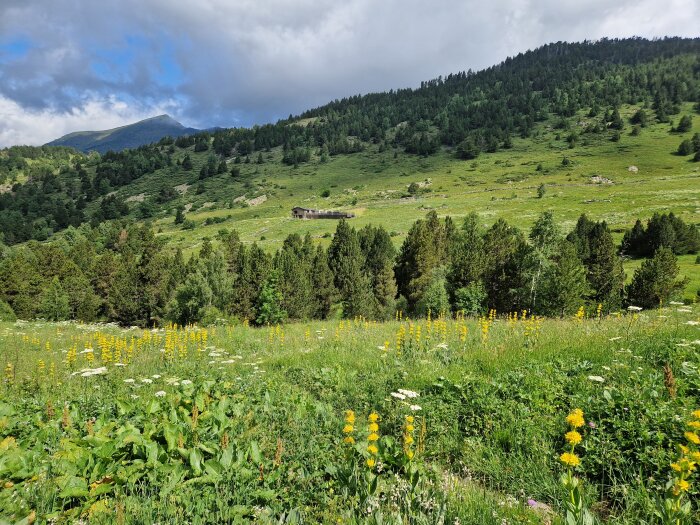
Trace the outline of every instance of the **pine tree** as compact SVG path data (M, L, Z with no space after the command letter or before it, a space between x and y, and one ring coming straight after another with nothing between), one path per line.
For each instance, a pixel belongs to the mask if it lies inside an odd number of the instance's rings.
M447 274L448 290L452 303L455 304L457 290L468 287L471 283L480 282L484 274L486 259L484 248L483 232L479 224L477 213L471 212L464 220L461 228L457 234L451 249L451 262Z
M39 312L41 316L51 321L58 321L70 319L70 311L69 298L59 280L58 277L54 277L49 285L44 291L41 296Z
M554 258L553 263L549 268L544 277L542 299L542 312L551 315L565 316L572 315L583 305L590 291L586 276L586 269L579 257L576 248L571 242L564 240L559 243L558 251Z
M328 264L328 259L325 250L320 246L318 246L313 259L311 272L313 297L313 302L312 317L316 319L326 319L330 312L336 293L334 282L333 274Z
M273 325L281 323L287 317L287 312L282 308L283 298L278 286L278 276L276 271L272 271L263 283L257 302L256 309L257 314L256 323L259 325Z
M343 315L349 318L360 316L371 317L375 311L375 307L370 278L363 270L364 260L357 234L344 220L340 220L328 252L329 265L334 275L334 282L343 304Z
M597 304L602 303L607 311L615 310L621 308L624 282L624 273L621 260L617 255L612 236L605 222L595 223L590 235L590 257L584 261L588 272L588 281L592 289L592 301Z
M647 308L652 308L667 303L683 290L688 283L688 279L675 280L679 273L679 268L677 258L669 248L661 247L655 253L652 259L645 260L635 272L631 283L627 288L628 300L631 305Z

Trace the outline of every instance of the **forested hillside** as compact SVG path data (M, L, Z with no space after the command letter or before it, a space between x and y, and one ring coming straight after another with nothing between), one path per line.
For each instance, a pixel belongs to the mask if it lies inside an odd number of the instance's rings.
M666 123L680 112L684 101L700 105L700 39L671 38L653 41L635 39L553 44L513 57L496 66L479 72L462 72L422 83L420 88L400 90L343 99L280 122L251 128L233 128L174 139L165 138L156 144L122 152L87 158L78 155L67 158L52 170L34 173L23 186L16 186L0 195L0 230L8 244L49 237L52 233L87 220L99 222L127 215L149 217L164 209L164 205L178 196L172 185L161 184L145 203L136 198L129 207L114 192L159 171L160 180L183 179L203 192L205 179L226 173L233 176L225 185L237 184L240 172L235 163L261 164L270 161L292 166L327 162L330 157L355 153L371 148L403 154L433 155L447 148L456 158L467 159L513 146L514 137L530 137L543 122L560 129L569 144L574 146L586 135L610 134L617 141L625 124L619 112L622 105L638 105L644 109L633 117L632 125L640 128L652 122ZM0 166L0 177L11 181L22 168L13 165L19 156L4 152L0 158L16 159ZM57 155L44 148L34 150L23 149L26 158ZM697 155L698 143L689 141L687 155ZM585 127L577 126L580 115L587 115Z

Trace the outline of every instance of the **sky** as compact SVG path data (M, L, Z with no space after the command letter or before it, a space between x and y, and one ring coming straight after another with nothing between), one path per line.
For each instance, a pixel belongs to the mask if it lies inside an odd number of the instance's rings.
M166 112L189 127L242 126L272 122L345 96L420 85L421 81L460 71L482 69L517 54L551 42L620 37L700 36L700 0L196 0L0 0L0 147L21 144L39 145L72 131L108 129Z

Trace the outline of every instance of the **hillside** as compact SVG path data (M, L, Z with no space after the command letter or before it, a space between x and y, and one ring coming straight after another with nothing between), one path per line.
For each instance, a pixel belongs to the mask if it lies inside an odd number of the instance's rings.
M128 148L136 148L143 145L154 143L167 136L177 137L196 133L200 130L185 127L168 115L160 115L128 125L108 130L98 131L81 131L68 134L46 144L48 146L63 146L70 147L85 153L95 151L102 154L108 151L121 151Z

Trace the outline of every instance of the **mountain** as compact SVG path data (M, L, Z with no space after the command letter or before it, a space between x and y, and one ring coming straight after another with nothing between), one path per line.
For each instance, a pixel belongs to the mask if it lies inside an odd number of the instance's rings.
M198 133L198 129L185 127L168 115L164 114L124 126L108 130L98 131L81 131L68 134L46 144L48 146L65 146L72 147L82 152L95 151L102 153L109 151L119 151L129 148L129 149L156 142L166 136L176 137Z

